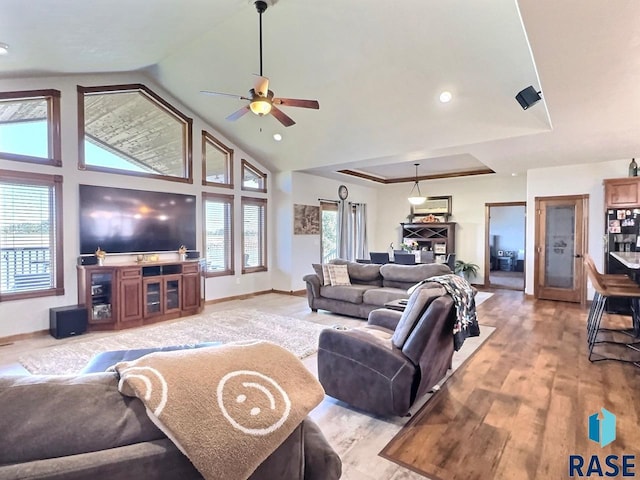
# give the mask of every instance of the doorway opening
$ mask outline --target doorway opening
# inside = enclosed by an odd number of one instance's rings
[[[485,246],[485,286],[489,287],[525,291],[525,263],[526,202],[507,202],[503,203],[486,203],[486,228],[487,236]]]

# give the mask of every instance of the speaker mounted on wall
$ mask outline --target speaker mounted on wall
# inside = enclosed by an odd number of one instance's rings
[[[519,103],[524,110],[526,110],[531,106],[538,102],[541,98],[540,93],[542,92],[537,91],[533,86],[529,86],[524,89],[517,94],[515,98]]]

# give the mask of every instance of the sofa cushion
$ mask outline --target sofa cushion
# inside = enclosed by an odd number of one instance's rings
[[[360,304],[363,303],[363,296],[366,291],[370,289],[374,289],[377,287],[365,285],[351,285],[349,286],[325,286],[321,288],[321,296],[330,299],[343,301],[356,304]]]
[[[33,375],[25,376],[0,376],[0,410],[2,418],[0,422],[0,438],[12,440],[3,443],[0,453],[0,464],[25,462],[102,450],[166,437],[148,418],[143,404],[138,399],[123,397],[118,390],[118,378],[115,372],[80,375],[56,376]]]
[[[329,263],[339,265],[346,265],[347,267],[352,284],[354,283],[367,285],[382,286],[382,277],[380,274],[380,264],[364,264],[356,262],[353,262],[342,259],[333,259]]]
[[[430,288],[425,284],[414,291],[409,300],[400,320],[397,325],[392,338],[393,345],[401,349],[425,311],[432,301],[446,293],[443,288]]]
[[[408,295],[405,289],[390,288],[382,287],[368,290],[363,294],[363,303],[380,306],[384,306],[384,304],[399,299],[408,298]]]
[[[380,272],[383,278],[383,286],[388,287],[408,289],[416,283],[430,277],[452,273],[448,266],[444,264],[430,263],[432,264],[404,265],[388,264],[380,266]]]
[[[346,265],[334,265],[332,264],[328,266],[329,275],[331,286],[347,286],[352,284],[349,277],[348,270]]]
[[[221,345],[221,342],[202,342],[204,343],[175,345],[162,347],[153,347],[140,349],[117,350],[102,352],[95,355],[89,362],[79,373],[91,373],[104,372],[117,363],[123,361],[131,361],[139,358],[147,354],[160,351],[171,351],[187,349],[200,348]]]

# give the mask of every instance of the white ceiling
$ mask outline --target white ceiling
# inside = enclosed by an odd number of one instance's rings
[[[0,41],[11,45],[10,54],[0,58],[0,77],[142,70],[222,133],[274,170],[300,170],[345,179],[334,171],[347,168],[386,178],[413,176],[416,161],[421,175],[474,169],[484,165],[501,174],[521,173],[534,167],[640,157],[640,1],[617,0],[613,3],[597,0],[452,0],[404,0],[400,2],[353,0],[280,0],[264,13],[264,71],[276,96],[320,100],[320,111],[282,107],[298,124],[285,129],[272,117],[245,116],[232,124],[223,119],[243,105],[238,99],[202,96],[201,89],[246,95],[258,70],[258,15],[250,0],[165,0],[143,1],[0,0]],[[543,91],[544,100],[524,112],[513,96],[529,84]],[[443,105],[437,98],[442,89],[453,92],[453,101]],[[283,142],[272,141],[275,131],[284,134]]]

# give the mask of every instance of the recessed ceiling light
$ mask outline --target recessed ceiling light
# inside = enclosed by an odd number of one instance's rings
[[[511,176],[515,177],[515,176],[519,175],[516,173],[512,173]]]
[[[452,96],[451,92],[447,91],[442,91],[439,97],[440,102],[445,103],[451,102]]]
[[[274,140],[279,142],[280,141],[282,140],[282,135],[280,133],[277,133],[273,134],[273,136]]]
[[[9,47],[7,44],[3,43],[0,42],[0,55],[4,55],[8,54],[9,48]]]

